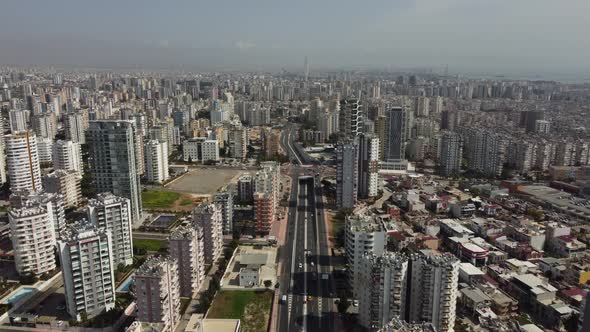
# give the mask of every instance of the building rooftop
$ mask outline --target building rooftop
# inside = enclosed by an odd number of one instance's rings
[[[238,261],[240,265],[262,265],[266,264],[268,258],[268,254],[264,253],[243,253],[238,256],[237,261]]]
[[[98,228],[86,219],[82,219],[72,224],[67,225],[61,233],[61,239],[66,242],[75,242],[92,237],[99,235],[105,235],[108,231],[102,228]]]
[[[151,256],[142,264],[135,274],[136,277],[156,277],[161,275],[162,273],[163,264],[170,262],[176,263],[176,260],[170,257],[162,256]]]
[[[195,230],[193,227],[187,226],[181,226],[176,228],[176,229],[172,231],[169,237],[170,240],[181,240],[190,239],[193,237]]]

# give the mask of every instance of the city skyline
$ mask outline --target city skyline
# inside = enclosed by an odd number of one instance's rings
[[[589,79],[590,45],[584,42],[584,32],[590,28],[582,13],[590,10],[590,4],[582,0],[569,1],[567,7],[547,0],[536,1],[528,0],[519,1],[409,0],[390,2],[380,0],[369,6],[357,6],[351,1],[286,4],[262,1],[256,6],[228,1],[203,5],[183,3],[172,6],[137,2],[88,4],[81,8],[71,1],[59,1],[50,3],[5,2],[1,17],[0,41],[3,46],[3,63],[13,65],[44,65],[109,68],[177,68],[217,70],[297,70],[303,72],[303,61],[307,55],[311,73],[323,69],[352,68],[391,68],[395,69],[434,68],[443,71],[448,64],[451,73],[492,74],[560,79],[565,81]],[[332,15],[334,9],[338,9],[338,15]]]

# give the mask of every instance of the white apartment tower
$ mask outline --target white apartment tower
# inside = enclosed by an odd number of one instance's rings
[[[192,218],[193,226],[199,231],[203,233],[204,243],[204,258],[207,265],[215,263],[220,256],[223,248],[223,226],[221,212],[218,206],[214,204],[202,203],[202,204],[194,208],[192,214]]]
[[[40,205],[29,202],[18,208],[12,208],[8,213],[15,263],[17,272],[21,275],[29,274],[38,275],[51,271],[56,268],[54,249],[56,242],[54,226],[54,215],[51,204]]]
[[[77,172],[82,175],[84,171],[83,166],[81,151],[81,144],[71,141],[61,140],[57,140],[53,145],[52,157],[53,161],[54,169],[59,170],[72,170]]]
[[[66,139],[76,143],[85,144],[86,140],[84,130],[85,132],[86,126],[84,116],[81,112],[69,112],[64,117],[64,123],[65,135]]]
[[[119,264],[128,265],[133,263],[132,223],[131,215],[132,211],[129,199],[116,196],[110,193],[99,193],[96,199],[91,199],[88,204],[87,211],[88,218],[96,227],[107,230],[111,233],[112,239],[112,262],[116,268]]]
[[[26,131],[28,127],[28,119],[30,111],[28,110],[10,110],[9,115],[10,129],[11,133],[15,133],[19,132]]]
[[[5,150],[7,161],[8,175],[11,187],[11,191],[25,190],[34,191],[42,190],[41,175],[38,156],[36,136],[29,132],[22,132],[5,136],[6,150]]]
[[[58,247],[64,284],[67,310],[69,314],[80,321],[82,311],[86,313],[91,318],[105,310],[107,311],[115,307],[115,288],[114,267],[112,257],[111,233],[105,229],[99,229],[85,220],[81,220],[64,230],[58,243]]]
[[[362,215],[352,215],[346,218],[345,231],[345,253],[348,265],[349,265],[348,274],[349,283],[356,297],[360,288],[360,276],[362,272],[361,262],[361,258],[369,252],[379,256],[385,251],[387,243],[386,240],[386,233],[380,220],[376,216]]]
[[[164,182],[169,178],[168,155],[168,144],[164,141],[150,140],[145,143],[145,151],[144,155],[145,159],[145,173],[149,182],[160,183]]]
[[[204,244],[204,237],[202,232],[195,228],[191,227],[180,227],[173,231],[169,238],[169,250],[170,256],[174,258],[178,262],[179,272],[178,270],[180,289],[180,296],[187,297],[192,297],[199,289],[205,277]]]
[[[52,211],[52,224],[56,239],[66,223],[65,219],[64,196],[59,193],[52,193],[40,191],[34,192],[24,190],[13,192],[10,196],[10,204],[13,209],[17,209],[33,205],[40,206],[44,209]]]
[[[176,260],[171,258],[151,256],[136,272],[134,278],[137,312],[137,321],[163,324],[161,332],[173,332],[181,319],[180,308],[180,290],[179,281],[178,264]]]
[[[79,173],[71,170],[69,171],[59,169],[42,177],[43,186],[48,193],[58,193],[63,195],[63,202],[65,207],[72,208],[77,207],[82,200],[81,187],[81,177]]]

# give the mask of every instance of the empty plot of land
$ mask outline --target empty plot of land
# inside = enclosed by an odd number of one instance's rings
[[[240,175],[247,173],[247,171],[234,169],[194,169],[180,179],[175,181],[165,187],[171,190],[196,194],[201,195],[209,195],[214,193],[225,185],[229,184],[231,182],[236,182]]]

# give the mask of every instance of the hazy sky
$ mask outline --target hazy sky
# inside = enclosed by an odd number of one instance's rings
[[[178,67],[254,69],[302,68],[304,55],[308,55],[312,67],[383,66],[405,67],[418,66],[430,67],[448,64],[451,70],[460,70],[546,72],[572,71],[590,73],[590,0],[290,0],[216,0],[202,1],[106,0],[96,1],[38,0],[2,0],[0,7],[0,64],[38,64],[45,65]]]

